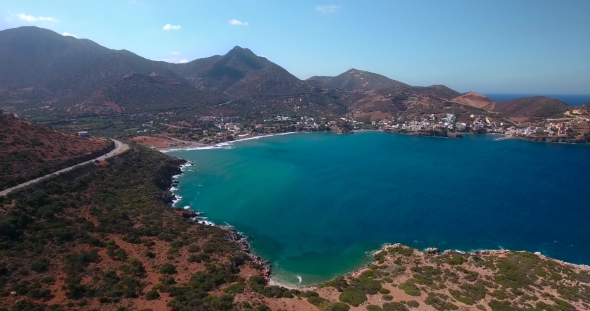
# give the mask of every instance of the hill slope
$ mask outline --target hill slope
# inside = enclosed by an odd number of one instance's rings
[[[86,139],[74,135],[56,131],[46,127],[33,124],[6,114],[0,113],[0,190],[6,189],[21,183],[78,163],[94,158],[107,152],[113,148],[112,142],[103,139],[93,138]]]
[[[368,91],[399,86],[409,86],[403,83],[375,73],[355,69],[351,69],[335,77],[323,76],[314,76],[308,79],[311,81],[317,81],[334,88],[342,89],[348,91]]]
[[[458,103],[486,110],[492,110],[495,106],[495,102],[489,98],[481,94],[474,92],[468,92],[452,99],[452,101]]]
[[[541,118],[559,116],[570,108],[570,106],[559,100],[542,96],[537,96],[535,97],[531,97],[519,98],[511,100],[498,102],[495,105],[493,111],[510,118],[518,117]]]
[[[132,73],[102,88],[83,101],[69,107],[67,111],[76,114],[88,113],[101,114],[108,114],[125,112],[134,113],[149,111],[174,110],[185,108],[197,109],[202,112],[207,111],[210,106],[225,100],[228,96],[214,92],[198,89],[184,81],[170,78],[153,73],[149,75],[137,73]]]

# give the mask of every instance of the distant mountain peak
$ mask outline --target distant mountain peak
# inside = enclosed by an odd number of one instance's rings
[[[319,76],[315,76],[308,79],[320,82],[329,86],[349,91],[356,91],[354,90],[367,91],[375,90],[399,86],[407,86],[406,84],[389,78],[382,75],[366,71],[355,69],[357,68],[352,68],[335,77]]]

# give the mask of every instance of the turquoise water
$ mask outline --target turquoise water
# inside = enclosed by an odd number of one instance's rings
[[[324,133],[283,135],[233,143],[232,148],[172,152],[171,155],[189,160],[195,163],[180,178],[178,193],[182,198],[177,204],[202,212],[215,224],[229,223],[252,238],[251,243],[256,253],[271,261],[276,278],[287,283],[298,283],[297,276],[301,276],[305,285],[327,280],[337,274],[351,271],[368,261],[367,253],[378,248],[384,243],[401,243],[421,249],[432,247],[467,251],[478,249],[506,249],[536,251],[568,262],[590,264],[590,146],[536,143],[517,140],[494,141],[495,136],[468,135],[463,139],[446,139],[397,135],[378,132],[360,132],[353,135],[341,135]]]

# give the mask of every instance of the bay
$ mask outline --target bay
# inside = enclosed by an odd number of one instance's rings
[[[590,191],[590,146],[538,143],[516,140],[495,141],[496,135],[468,135],[462,139],[416,137],[369,131],[346,135],[323,133],[282,135],[232,143],[230,147],[170,152],[170,155],[186,159],[194,164],[179,179],[178,195],[183,198],[175,205],[203,212],[214,224],[229,224],[252,238],[251,242],[254,252],[271,261],[276,280],[287,283],[314,284],[353,270],[367,263],[372,252],[384,243],[400,243],[421,249],[429,247],[467,251],[479,249],[502,249],[539,251],[548,256],[578,264],[590,264]]]

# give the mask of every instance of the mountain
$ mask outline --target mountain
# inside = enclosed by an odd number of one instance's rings
[[[52,31],[35,27],[22,27],[0,31],[0,85],[5,89],[12,91],[25,89],[30,91],[41,90],[50,100],[79,95],[105,85],[130,73],[135,72],[147,74],[154,72],[172,77],[177,77],[168,67],[168,63],[151,61],[125,50],[110,50],[86,39],[78,39],[68,36],[63,36]]]
[[[113,144],[109,140],[94,138],[82,138],[78,136],[57,131],[44,126],[33,124],[8,114],[0,113],[0,190],[6,189],[21,183],[78,163],[94,158],[114,148]]]
[[[468,92],[452,99],[452,101],[458,103],[486,110],[492,110],[495,106],[495,102],[491,99],[481,94],[474,92]]]
[[[184,64],[174,64],[149,60],[125,50],[112,50],[101,46],[89,40],[63,36],[52,31],[35,27],[21,27],[0,31],[0,106],[6,110],[16,112],[25,110],[30,114],[57,110],[72,113],[92,111],[98,113],[124,112],[128,108],[135,109],[140,106],[149,110],[163,110],[168,108],[209,106],[230,99],[247,99],[305,94],[309,94],[318,88],[300,80],[281,67],[247,49],[235,47],[225,55],[200,59]],[[157,86],[157,90],[151,90],[151,86]],[[123,94],[122,90],[129,90],[128,94]],[[42,112],[38,107],[45,107]]]
[[[218,92],[205,91],[194,87],[182,79],[175,79],[153,73],[148,75],[139,73],[131,73],[95,92],[82,101],[68,107],[67,112],[73,114],[100,114],[135,113],[147,111],[173,110],[187,108],[195,108],[203,112],[208,111],[208,107],[227,100],[228,96]]]
[[[393,80],[382,75],[355,69],[351,69],[335,77],[323,76],[314,76],[308,79],[308,81],[316,81],[334,88],[342,89],[348,91],[368,91],[401,86],[408,86],[408,85],[398,81]]]
[[[444,85],[431,85],[433,86],[422,87],[418,86],[412,87],[410,88],[415,92],[439,98],[440,99],[449,100],[458,96],[462,94],[456,91],[451,89]]]
[[[237,98],[251,98],[310,93],[313,88],[297,78],[281,67],[263,57],[255,55],[251,50],[236,46],[226,54],[222,56],[215,56],[190,62],[186,64],[175,64],[171,66],[172,70],[201,89],[222,92]]]
[[[531,97],[519,98],[511,100],[497,102],[492,110],[501,114],[509,118],[543,118],[559,116],[572,107],[559,100],[542,96]]]

